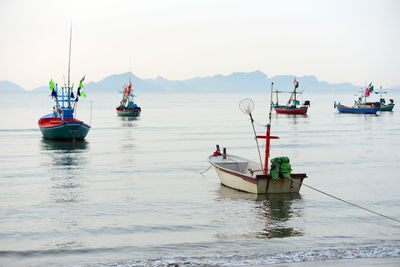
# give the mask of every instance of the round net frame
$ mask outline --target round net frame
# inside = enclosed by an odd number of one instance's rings
[[[249,98],[244,98],[246,99],[241,100],[239,104],[239,107],[242,112],[249,115],[253,112],[254,108],[254,104],[253,100]]]

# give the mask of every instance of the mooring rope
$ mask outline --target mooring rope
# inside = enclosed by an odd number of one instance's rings
[[[338,197],[332,195],[323,191],[313,187],[303,183],[301,183],[305,186],[320,193],[328,196],[343,202],[358,208],[369,212],[385,218],[395,221],[400,223],[400,220],[383,214],[377,212],[366,208],[361,206],[345,200]],[[293,179],[289,177],[290,180],[300,183],[300,182]]]
[[[205,170],[199,173],[202,174],[208,171],[212,166],[212,164],[210,164],[210,166]]]
[[[257,123],[255,120],[254,122],[256,125],[265,127],[268,125],[265,124]]]
[[[353,206],[358,208],[369,212],[382,217],[395,221],[400,223],[400,220],[383,214],[377,212],[361,206],[348,201],[335,196],[331,194],[325,192],[314,187],[308,185],[304,183],[301,184],[313,190],[330,197],[335,199]],[[213,165],[211,163],[210,166],[205,170],[199,173],[202,174],[208,171]],[[295,182],[300,183],[300,182],[289,177],[290,180]]]

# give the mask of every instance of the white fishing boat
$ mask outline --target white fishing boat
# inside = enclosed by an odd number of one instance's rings
[[[254,108],[254,102],[250,99],[245,99],[240,102],[240,107],[242,111],[250,116],[257,145],[260,162],[255,162],[238,156],[227,154],[225,147],[222,154],[217,144],[217,150],[208,159],[210,163],[214,166],[222,184],[228,187],[242,191],[256,194],[283,193],[298,193],[302,185],[303,179],[308,176],[304,173],[297,174],[291,173],[291,166],[287,157],[283,157],[272,159],[272,164],[270,168],[268,163],[270,152],[270,139],[278,139],[278,137],[270,135],[271,121],[272,101],[270,107],[269,122],[266,126],[266,136],[257,136],[255,132],[254,123],[251,113]],[[262,161],[257,139],[266,139],[264,164]],[[271,89],[271,96],[273,84],[272,82]]]
[[[256,194],[277,193],[298,193],[302,184],[303,179],[307,177],[306,174],[291,174],[290,179],[286,178],[280,178],[275,181],[268,174],[264,174],[263,169],[260,170],[260,164],[237,156],[227,154],[224,158],[224,155],[218,156],[209,155],[209,161],[215,168],[216,172],[219,177],[222,184],[228,187],[242,191]]]

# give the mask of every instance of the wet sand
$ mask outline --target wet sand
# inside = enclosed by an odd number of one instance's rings
[[[263,265],[253,266],[256,267],[312,267],[316,267],[320,266],[329,267],[342,267],[365,266],[373,266],[377,267],[381,266],[390,267],[400,267],[400,256],[395,258],[371,258],[353,259],[349,259],[333,260],[306,262],[287,263],[279,264]]]

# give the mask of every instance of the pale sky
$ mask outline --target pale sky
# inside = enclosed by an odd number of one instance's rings
[[[131,71],[141,78],[153,78],[160,76],[169,79],[180,80],[194,77],[260,70],[269,76],[280,75],[315,75],[318,79],[332,83],[347,82],[363,86],[367,80],[388,87],[400,84],[400,0],[300,0],[296,1],[284,0],[261,1],[251,0],[201,0],[197,1],[183,0],[136,1],[120,0],[105,1],[99,0],[0,0],[0,80],[10,80],[29,90],[47,84],[50,78],[60,82],[67,73],[69,32],[71,21],[73,26],[71,75],[74,82],[78,81],[85,73],[88,81],[97,81],[109,75]]]

